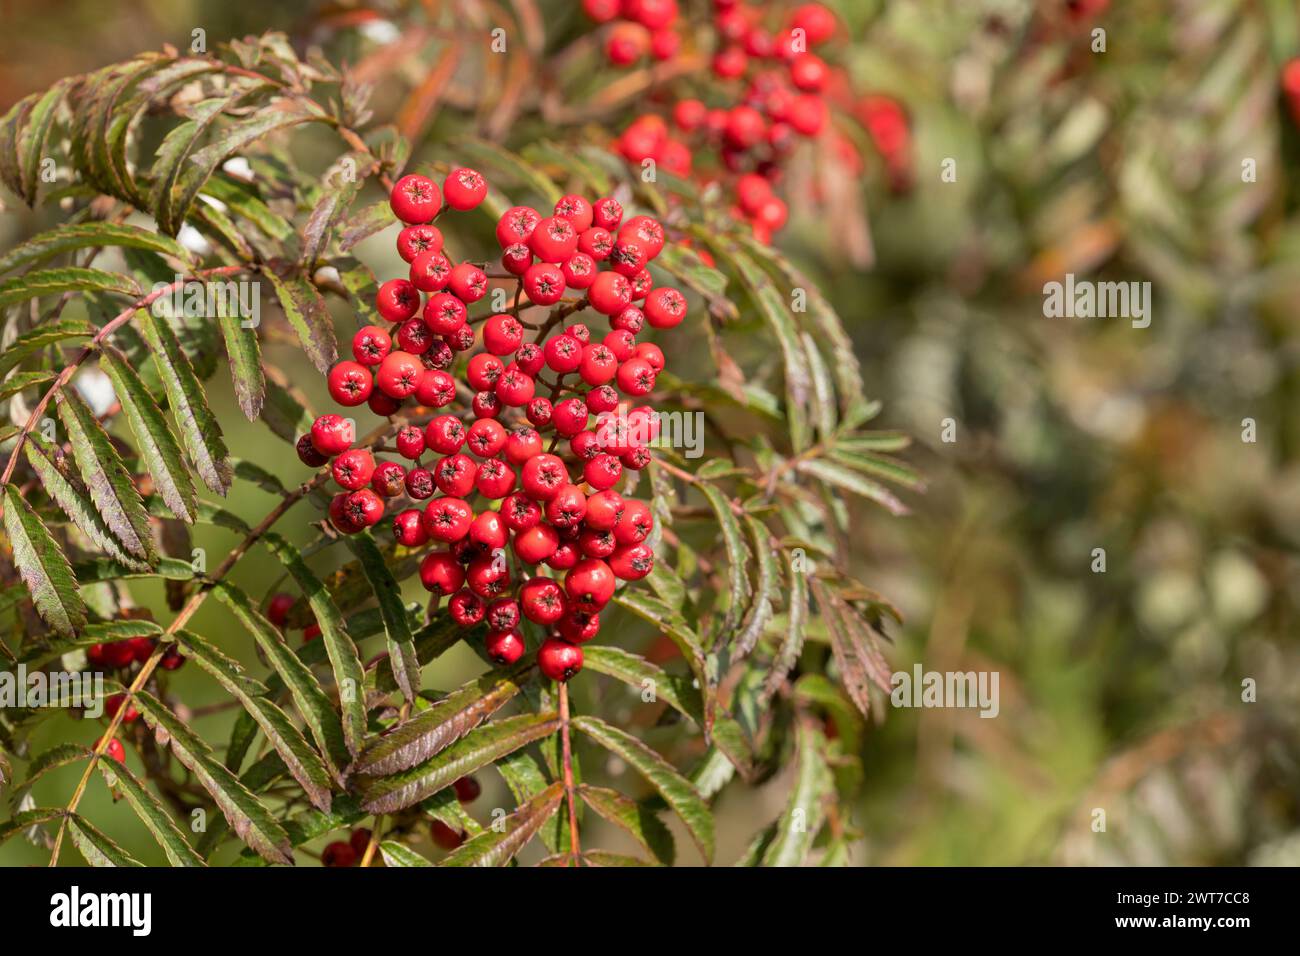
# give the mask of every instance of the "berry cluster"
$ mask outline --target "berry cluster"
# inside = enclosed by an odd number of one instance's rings
[[[135,637],[107,643],[96,643],[87,648],[86,654],[88,664],[99,669],[113,669],[126,670],[144,662],[151,656],[156,646],[156,640],[148,637]],[[175,670],[183,665],[185,659],[174,645],[166,650],[159,662],[159,666],[168,671]]]
[[[733,216],[750,224],[757,239],[765,243],[786,224],[787,204],[773,190],[798,142],[828,132],[855,172],[862,162],[852,142],[830,128],[831,103],[861,122],[884,159],[892,187],[902,190],[909,184],[910,140],[906,115],[894,99],[872,95],[854,104],[847,77],[812,50],[832,40],[840,30],[836,16],[820,3],[807,3],[782,12],[779,5],[762,7],[733,0],[714,0],[713,30],[716,40],[710,68],[719,85],[708,95],[714,100],[721,89],[725,102],[709,103],[697,98],[674,97],[663,111],[639,114],[618,138],[613,148],[631,163],[642,164],[648,159],[674,175],[714,179],[713,170],[693,170],[697,158],[717,155],[721,176],[730,186]]]
[[[445,597],[450,618],[464,628],[487,623],[486,653],[499,665],[514,663],[525,653],[520,623],[525,617],[550,631],[538,654],[539,667],[548,678],[564,681],[582,667],[581,644],[595,636],[618,579],[637,580],[653,569],[653,552],[645,542],[654,524],[648,504],[624,497],[615,487],[648,464],[659,421],[649,405],[628,406],[652,392],[665,356],[656,344],[636,340],[645,329],[670,329],[685,319],[687,300],[677,288],[655,286],[647,265],[664,249],[663,225],[648,216],[627,217],[617,200],[563,196],[548,217],[525,205],[507,209],[496,225],[503,269],[492,277],[517,282],[515,300],[554,308],[540,325],[521,321],[518,307],[472,319],[468,308],[488,294],[487,266],[448,259],[435,220],[445,209],[471,209],[483,199],[488,185],[473,169],[455,169],[440,188],[425,176],[409,175],[395,183],[390,206],[405,226],[397,238],[398,252],[410,265],[409,277],[386,280],[378,291],[377,310],[391,327],[365,326],[353,338],[353,360],[341,361],[328,373],[329,392],[337,403],[391,417],[411,399],[423,424],[407,418],[393,441],[400,460],[377,460],[370,449],[355,447],[354,426],[340,414],[323,414],[298,442],[299,458],[313,468],[329,463],[339,490],[329,504],[330,521],[343,534],[378,524],[392,500],[403,496],[416,506],[393,509],[393,533],[400,546],[427,549],[418,574],[432,595],[431,614]],[[587,307],[607,317],[611,331],[598,340],[586,325],[564,321]],[[456,405],[459,390],[470,397],[468,415]]]
[[[648,55],[659,61],[671,60],[681,48],[681,38],[676,28],[679,14],[677,0],[583,0],[583,8],[588,17],[597,23],[603,24],[617,21],[606,34],[604,47],[607,59],[613,65],[621,67],[633,65]]]

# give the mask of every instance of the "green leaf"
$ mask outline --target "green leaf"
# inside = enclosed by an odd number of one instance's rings
[[[321,374],[325,375],[338,360],[338,349],[332,319],[322,296],[312,283],[301,276],[282,277],[267,269],[264,274],[271,284],[287,319],[296,332],[305,352]]]
[[[824,821],[826,801],[833,795],[833,779],[823,754],[825,740],[821,733],[808,725],[800,723],[796,738],[797,766],[794,785],[784,814],[778,825],[774,838],[763,856],[763,865],[771,867],[802,866]]]
[[[394,224],[396,220],[388,199],[383,199],[366,206],[352,215],[345,221],[340,233],[339,249],[343,252],[348,252],[366,238]]]
[[[53,381],[57,376],[53,371],[37,370],[38,371],[16,372],[0,383],[0,401],[6,400],[30,388],[41,386]]]
[[[319,748],[333,761],[336,768],[345,766],[350,759],[339,718],[330,700],[309,668],[288,646],[282,635],[253,605],[245,593],[226,582],[221,582],[212,589],[216,598],[231,610],[254,639],[276,673],[290,692],[296,709],[303,718]]]
[[[617,678],[643,694],[648,691],[697,723],[703,724],[703,705],[700,692],[685,678],[671,674],[643,657],[613,645],[592,643],[584,647],[584,668]]]
[[[700,638],[681,615],[658,599],[644,592],[630,589],[624,589],[615,595],[613,602],[654,625],[678,647],[702,690],[713,687],[712,676],[702,648]],[[707,735],[712,729],[713,694],[706,694],[704,703],[703,727]]]
[[[216,320],[222,334],[228,359],[236,397],[241,409],[249,421],[255,421],[261,415],[266,385],[262,364],[260,346],[256,329],[243,327],[243,319],[238,316],[219,316]]]
[[[675,856],[675,843],[671,833],[658,817],[641,803],[610,789],[584,784],[577,789],[584,801],[599,815],[624,830],[649,851],[664,865],[671,866]]]
[[[150,348],[167,394],[168,402],[189,456],[202,480],[209,489],[224,496],[231,485],[231,465],[220,427],[209,405],[203,388],[170,323],[166,318],[145,309],[141,331]]]
[[[774,617],[773,602],[781,582],[781,572],[776,560],[770,534],[766,526],[751,515],[745,513],[743,520],[753,551],[758,557],[758,577],[752,602],[733,642],[734,652],[732,660],[742,660],[750,654],[768,623]]]
[[[925,491],[925,482],[913,469],[889,457],[864,451],[854,451],[837,444],[831,451],[829,457],[835,462],[863,473],[874,475],[916,491]]]
[[[423,763],[394,775],[369,779],[361,784],[363,807],[372,814],[388,813],[414,805],[451,784],[461,777],[474,772],[533,741],[554,733],[558,727],[558,717],[553,713],[521,715],[494,722],[478,728]]]
[[[712,860],[714,849],[714,824],[711,812],[695,788],[658,754],[635,737],[596,718],[588,716],[580,716],[573,719],[573,725],[634,767],[654,786],[685,824],[693,839],[707,862]]]
[[[0,308],[40,297],[68,292],[114,293],[133,298],[141,298],[141,289],[132,277],[96,269],[68,266],[53,269],[31,272],[0,281]]]
[[[28,438],[25,449],[26,456],[46,492],[81,532],[97,546],[125,567],[137,571],[150,571],[149,565],[130,556],[117,541],[99,513],[89,493],[79,478],[68,466],[66,458],[55,457],[53,448],[48,446],[33,432]]]
[[[41,807],[15,813],[12,819],[0,823],[0,845],[14,836],[35,827],[41,826],[54,820],[62,819],[68,815],[67,810],[61,807],[57,808]]]
[[[142,715],[160,741],[170,747],[177,760],[193,774],[195,779],[213,798],[233,830],[248,846],[272,863],[293,864],[292,849],[287,835],[279,823],[253,794],[226,768],[215,759],[210,748],[187,726],[159,701],[145,691],[135,693],[136,703]]]
[[[178,232],[187,209],[177,210],[175,204],[177,184],[186,167],[185,161],[201,137],[222,112],[246,94],[241,90],[225,93],[196,103],[188,109],[190,118],[169,130],[156,151],[152,170],[154,178],[148,202],[162,231],[171,236]]]
[[[764,699],[770,699],[797,662],[802,651],[804,640],[804,628],[808,613],[809,590],[807,571],[795,565],[794,558],[787,549],[783,549],[787,578],[790,583],[790,593],[786,610],[786,632],[766,680],[763,692]]]
[[[741,527],[726,497],[712,484],[700,482],[699,487],[717,517],[727,554],[730,599],[725,619],[721,628],[723,640],[730,640],[729,631],[737,625],[752,593],[747,573],[750,557]]]
[[[908,507],[884,486],[849,469],[829,461],[820,459],[807,459],[797,462],[796,469],[801,473],[818,479],[836,487],[871,500],[884,507],[897,517],[910,513]]]
[[[326,177],[320,196],[302,230],[302,246],[298,264],[309,271],[325,253],[336,225],[351,205],[363,183],[355,178],[349,181],[337,175],[331,175]],[[354,161],[363,154],[353,154]]]
[[[346,536],[345,540],[352,553],[356,556],[376,598],[390,645],[390,661],[395,679],[407,699],[412,701],[420,688],[421,674],[413,653],[402,653],[403,649],[412,650],[413,640],[405,607],[402,602],[400,586],[370,534],[368,533]],[[393,650],[398,652],[395,660]]]
[[[533,675],[533,662],[518,664],[507,673],[490,672],[466,684],[445,698],[374,740],[356,761],[354,771],[371,775],[387,775],[407,769],[431,758],[468,733],[512,699]]]
[[[23,785],[25,789],[30,790],[34,784],[49,773],[60,768],[79,761],[88,759],[92,752],[90,748],[82,744],[72,743],[66,743],[53,746],[30,761]]]
[[[72,813],[68,818],[68,831],[73,843],[88,863],[95,867],[138,867],[143,866],[82,816]]]
[[[297,549],[277,534],[267,533],[263,539],[294,578],[309,604],[322,631],[322,638],[331,664],[342,705],[344,738],[350,753],[355,756],[362,748],[366,731],[364,674],[355,643],[348,633],[342,616],[325,586],[308,567]]]
[[[154,565],[158,558],[142,499],[111,441],[91,410],[75,389],[64,389],[57,392],[58,414],[65,427],[79,471],[93,501],[112,533],[130,555]]]
[[[874,633],[869,624],[858,616],[857,612],[840,597],[815,578],[811,583],[812,592],[830,635],[832,651],[840,679],[853,702],[865,717],[870,715],[870,688],[873,683],[887,694],[891,689],[889,666],[875,645]]]
[[[196,853],[158,799],[124,766],[115,762],[100,760],[97,765],[110,788],[120,791],[134,811],[162,848],[172,866],[202,867],[206,865],[201,857]]]
[[[0,355],[0,374],[7,372],[29,356],[40,352],[48,346],[74,338],[87,338],[95,335],[95,328],[84,320],[65,318],[39,325],[18,336]]]
[[[643,867],[652,865],[639,858],[598,849],[584,851],[582,858],[585,865],[593,867]]]
[[[655,261],[655,265],[663,268],[681,283],[704,298],[712,313],[725,321],[733,321],[738,318],[738,311],[734,303],[726,298],[727,277],[722,272],[705,264],[693,250],[672,243],[666,244]]]
[[[295,780],[300,784],[312,804],[325,811],[329,810],[331,784],[330,775],[323,762],[282,710],[265,695],[265,687],[250,686],[241,665],[196,634],[181,629],[177,634],[177,638],[197,664],[216,679],[228,693],[238,701],[258,725]]]
[[[421,855],[403,844],[390,840],[385,840],[380,842],[378,849],[386,866],[391,868],[420,867],[430,867],[434,865]]]
[[[519,807],[502,821],[499,829],[495,826],[472,838],[451,852],[439,865],[446,867],[475,866],[479,867],[504,866],[532,839],[559,807],[564,794],[562,782],[556,782]]]
[[[31,594],[38,613],[60,634],[71,635],[86,623],[86,608],[78,592],[77,584],[67,559],[36,513],[26,502],[15,485],[5,485],[4,526],[13,550],[15,566]]]
[[[141,459],[146,463],[161,498],[175,517],[189,523],[195,520],[196,493],[178,443],[148,389],[122,353],[106,343],[100,365],[114,385],[115,392],[135,436]]]
[[[78,249],[93,247],[138,248],[173,257],[187,264],[192,260],[189,252],[174,239],[136,226],[98,221],[64,224],[37,235],[0,256],[0,273],[7,272],[24,265],[40,262],[57,255]]]

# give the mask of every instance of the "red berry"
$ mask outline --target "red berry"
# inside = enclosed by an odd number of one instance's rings
[[[434,343],[434,336],[428,325],[420,318],[416,317],[408,320],[397,327],[396,342],[399,349],[413,355],[422,355],[430,350]]]
[[[585,429],[589,418],[589,410],[581,398],[571,398],[563,401],[554,407],[552,421],[557,433],[564,437],[571,437]]]
[[[505,369],[505,364],[498,356],[486,353],[481,353],[472,357],[468,363],[466,370],[466,382],[477,391],[494,389],[497,382]]]
[[[661,349],[653,343],[640,343],[636,346],[635,353],[636,356],[645,360],[656,372],[661,371],[665,366],[665,358]]]
[[[352,849],[360,856],[364,854],[370,842],[372,835],[371,831],[366,828],[359,828],[351,833],[348,842]]]
[[[562,299],[566,287],[563,272],[558,266],[548,263],[537,263],[530,266],[524,274],[523,281],[524,290],[531,302],[537,305],[550,305]]]
[[[632,358],[618,367],[617,374],[617,383],[620,390],[631,396],[642,396],[648,394],[655,387],[656,372],[644,358]]]
[[[350,493],[345,500],[343,507],[344,513],[348,515],[350,521],[359,528],[371,527],[379,522],[383,516],[385,507],[382,499],[371,488],[363,488]]]
[[[466,430],[462,422],[453,415],[442,415],[429,422],[424,432],[424,441],[427,448],[431,451],[444,455],[454,454],[462,448],[466,439]]]
[[[598,227],[593,227],[584,231],[579,235],[578,250],[597,262],[604,261],[612,253],[614,246],[614,237],[608,230]]]
[[[499,459],[492,458],[483,462],[479,468],[475,481],[475,487],[480,494],[491,500],[502,499],[513,490],[516,482],[516,474],[507,464]]]
[[[788,122],[797,132],[805,136],[815,136],[826,124],[828,111],[825,101],[820,97],[810,94],[804,94],[795,98],[791,105]]]
[[[352,342],[353,355],[358,363],[368,366],[378,365],[391,350],[391,337],[387,331],[377,326],[367,325],[358,331],[354,336]]]
[[[611,329],[623,330],[635,335],[643,330],[645,323],[645,316],[641,309],[633,305],[629,305],[610,318]]]
[[[419,569],[421,582],[425,589],[440,595],[450,595],[458,591],[464,582],[465,574],[460,565],[450,553],[442,551],[434,551],[424,556]]]
[[[471,803],[481,795],[481,787],[474,777],[467,776],[457,779],[452,785],[459,803]]]
[[[712,61],[712,69],[715,75],[722,79],[732,79],[741,76],[745,71],[748,65],[748,57],[743,48],[736,46],[727,46],[715,54]]]
[[[497,396],[505,406],[520,407],[525,405],[534,397],[535,383],[532,377],[524,373],[516,366],[512,364],[505,373],[497,384],[495,391]]]
[[[402,403],[398,400],[394,399],[377,389],[373,389],[367,403],[372,412],[381,417],[387,417],[396,413],[400,408]]]
[[[674,105],[673,118],[676,125],[683,130],[688,132],[696,130],[703,124],[707,111],[705,106],[699,99],[681,99]]]
[[[428,536],[423,527],[421,512],[416,509],[408,509],[398,513],[394,517],[394,536],[396,541],[403,546],[411,548],[419,547],[428,541]]]
[[[542,261],[548,263],[560,263],[567,259],[577,251],[578,231],[570,220],[557,215],[541,219],[530,236],[529,243],[533,253]]]
[[[546,561],[547,566],[556,570],[567,570],[573,568],[581,558],[580,550],[571,542],[562,542],[553,554]]]
[[[485,599],[494,599],[505,591],[509,583],[509,572],[507,563],[502,552],[497,552],[491,557],[479,558],[471,562],[466,571],[466,582],[471,591]]]
[[[542,442],[540,434],[533,428],[522,426],[509,433],[504,451],[507,459],[516,465],[521,465],[542,450]]]
[[[386,320],[394,323],[403,321],[415,315],[420,305],[420,295],[415,286],[407,279],[399,279],[386,280],[380,287],[376,297],[376,307],[381,316]]]
[[[512,316],[503,314],[490,316],[483,326],[483,340],[485,348],[494,355],[510,355],[521,345],[524,332],[523,326]],[[533,269],[546,267],[536,265]]]
[[[568,603],[563,591],[557,582],[547,577],[533,577],[520,588],[519,598],[522,614],[530,620],[543,625],[553,624],[559,620],[567,613]]]
[[[529,564],[537,564],[548,559],[560,544],[560,538],[555,529],[549,525],[539,523],[525,530],[516,533],[513,543],[514,550],[519,559]]]
[[[329,458],[317,450],[312,443],[311,433],[307,433],[300,437],[295,446],[298,457],[303,464],[312,468],[317,468],[327,463]]]
[[[645,540],[653,528],[653,515],[647,503],[637,499],[625,501],[624,513],[614,529],[616,538],[619,543],[625,545],[637,544]]]
[[[417,356],[401,351],[394,351],[389,354],[379,366],[375,378],[375,383],[381,391],[395,399],[403,399],[414,393],[418,383],[425,370]]]
[[[490,632],[485,639],[485,650],[489,658],[499,666],[508,666],[517,662],[523,655],[525,651],[525,646],[521,635],[515,630]]]
[[[560,620],[557,627],[561,637],[566,641],[575,644],[580,644],[590,640],[598,633],[600,627],[599,614],[582,611],[573,611]]]
[[[584,400],[590,412],[597,414],[613,410],[619,404],[619,393],[607,383],[596,387],[588,392]]]
[[[394,497],[402,493],[404,489],[406,470],[402,465],[396,462],[388,461],[377,464],[371,480],[371,487],[375,492],[383,497]]]
[[[436,845],[447,850],[451,850],[461,845],[465,839],[465,834],[452,828],[440,820],[434,820],[431,826],[431,837]]]
[[[282,629],[287,621],[288,613],[296,601],[291,594],[277,593],[271,599],[267,607],[267,618],[275,626]]]
[[[482,600],[470,591],[465,589],[457,592],[451,598],[448,604],[448,610],[452,619],[459,627],[471,627],[481,622],[485,615],[485,606]]]
[[[602,314],[612,315],[628,306],[632,300],[632,288],[626,277],[614,272],[601,272],[588,290],[588,299],[592,307]]]
[[[654,555],[650,548],[642,543],[621,546],[609,559],[609,566],[617,577],[624,580],[639,580],[650,573],[654,564]]]
[[[456,497],[440,497],[432,500],[425,507],[423,517],[425,530],[432,539],[448,543],[458,541],[466,536],[474,516],[472,510],[466,502]],[[443,593],[449,593],[459,587],[459,582],[455,587]]]
[[[322,454],[332,457],[347,449],[354,439],[354,428],[350,421],[332,413],[328,413],[317,418],[313,424],[311,431],[311,441],[314,448]]]
[[[394,185],[390,201],[390,205],[396,217],[406,224],[422,224],[431,222],[439,212],[441,205],[441,196],[437,184],[427,177],[415,173],[400,178]]]
[[[584,557],[605,559],[610,557],[617,548],[617,543],[611,531],[600,531],[590,528],[585,528],[579,535],[577,542],[579,549]]]
[[[466,168],[459,168],[451,170],[444,182],[443,191],[448,205],[457,210],[470,210],[480,204],[487,194],[487,183],[483,176],[475,170]]]
[[[584,480],[593,487],[599,490],[605,490],[615,485],[621,476],[622,466],[619,459],[610,454],[601,454],[584,464],[583,474]]]
[[[601,531],[613,531],[626,509],[626,501],[617,491],[605,490],[588,497],[585,521],[587,527]]]
[[[414,468],[407,472],[404,482],[408,496],[416,500],[426,500],[434,495],[435,487],[432,474],[429,470],[422,468]]]
[[[564,586],[567,596],[573,607],[579,610],[596,611],[605,606],[613,596],[616,582],[614,575],[609,566],[603,560],[587,558],[577,563],[565,576]]]
[[[434,333],[446,336],[458,332],[467,323],[468,313],[466,305],[459,297],[447,292],[437,292],[426,302],[423,313],[424,320]]]
[[[523,467],[521,475],[521,484],[523,492],[535,500],[546,501],[555,495],[563,485],[568,483],[567,471],[562,460],[553,454],[543,453],[529,460]]]
[[[507,210],[501,217],[496,228],[496,234],[499,244],[503,249],[515,243],[528,243],[533,231],[542,217],[536,210],[525,206],[516,206]]]
[[[432,469],[436,486],[443,494],[458,498],[466,498],[472,491],[479,466],[467,455],[457,453],[440,459]]]
[[[411,264],[409,272],[409,280],[414,287],[423,292],[435,292],[444,289],[449,282],[453,269],[451,262],[442,252],[422,252]]]
[[[585,14],[596,23],[605,23],[615,18],[620,12],[621,0],[583,0],[582,4]]]
[[[468,540],[482,548],[486,553],[504,547],[508,540],[509,533],[500,513],[491,510],[487,510],[477,515],[471,524],[468,536]]]
[[[506,497],[501,503],[500,512],[504,524],[511,530],[517,532],[526,530],[538,524],[541,519],[541,508],[537,503],[520,493],[514,493]]]
[[[562,333],[547,340],[543,348],[546,364],[551,370],[561,374],[565,374],[575,371],[580,367],[582,359],[582,345],[575,337]]]
[[[321,859],[322,865],[329,868],[352,867],[356,861],[358,855],[349,842],[335,841],[328,844],[322,852]]]
[[[422,253],[427,252],[440,252],[443,247],[443,236],[439,229],[431,225],[411,225],[401,230],[397,239],[397,249],[402,259],[410,264]]]
[[[650,40],[649,32],[639,24],[623,21],[616,25],[607,36],[605,51],[609,62],[616,66],[625,66],[635,62],[648,52]]]
[[[117,693],[105,698],[104,709],[109,718],[114,718],[126,703],[126,709],[122,718],[123,723],[131,723],[138,719],[140,713],[133,705],[127,704],[127,697],[125,693]]]
[[[103,751],[105,755],[121,764],[125,763],[125,750],[120,740],[114,738],[109,741],[106,747]]]
[[[496,599],[488,606],[485,619],[491,631],[507,631],[516,628],[520,621],[520,605],[514,598],[507,598]]]
[[[495,391],[480,391],[474,395],[471,405],[472,412],[476,418],[485,419],[494,419],[498,417],[503,406]]]
[[[538,428],[544,427],[550,423],[553,413],[553,406],[549,399],[542,397],[533,399],[528,405],[526,411],[526,417],[531,424]]]
[[[589,288],[598,274],[598,270],[595,260],[588,254],[581,252],[576,252],[561,264],[561,271],[565,281],[566,287],[580,290]]]
[[[479,267],[471,263],[461,263],[453,268],[448,285],[452,293],[467,303],[477,302],[487,294],[488,279],[486,273]]]
[[[467,443],[472,453],[481,458],[488,458],[497,455],[504,447],[507,440],[507,434],[503,426],[492,419],[485,418],[477,421],[469,428],[467,435]]]
[[[620,225],[623,214],[622,205],[616,200],[612,198],[600,198],[593,205],[593,224],[597,227],[611,231]]]
[[[423,453],[425,448],[423,431],[417,426],[411,425],[405,425],[400,429],[395,437],[395,446],[399,454],[403,457],[413,461],[419,459]]]
[[[552,638],[544,641],[538,651],[537,659],[539,668],[542,674],[549,679],[564,683],[582,669],[583,655],[581,648],[565,641]]]
[[[422,405],[435,408],[445,407],[455,399],[456,387],[454,378],[446,372],[439,369],[423,369],[419,375],[414,393],[416,400]]]
[[[646,319],[651,326],[658,329],[672,328],[681,323],[686,316],[687,304],[684,296],[678,290],[667,287],[660,287],[650,292],[646,299],[644,310]]]
[[[681,38],[675,30],[668,28],[653,30],[650,40],[650,53],[653,58],[660,61],[665,61],[673,59],[681,49]]]
[[[513,275],[522,276],[533,263],[533,255],[527,243],[517,242],[504,248],[501,261],[504,268]]]
[[[618,361],[611,350],[603,344],[589,344],[583,347],[582,359],[579,371],[584,381],[591,385],[601,385],[613,379],[618,369]]]

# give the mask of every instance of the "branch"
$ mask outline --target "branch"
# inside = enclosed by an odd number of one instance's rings
[[[559,684],[559,713],[562,742],[562,763],[564,786],[567,800],[570,832],[570,853],[573,859],[573,865],[577,866],[581,857],[581,852],[577,822],[575,790],[570,735],[570,719],[568,693],[568,682]]]

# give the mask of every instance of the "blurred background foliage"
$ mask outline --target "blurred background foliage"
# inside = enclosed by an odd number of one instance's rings
[[[1002,699],[996,720],[973,711],[892,709],[863,738],[866,804],[853,810],[865,836],[855,864],[1300,864],[1300,655],[1296,627],[1300,596],[1299,199],[1291,173],[1300,157],[1300,135],[1278,81],[1284,62],[1300,53],[1300,11],[1292,0],[1133,0],[1120,4],[1016,0],[843,0],[846,38],[836,51],[860,90],[897,96],[913,125],[912,188],[898,191],[868,151],[850,204],[822,204],[840,171],[813,147],[785,181],[792,223],[777,241],[824,287],[850,325],[872,394],[886,402],[882,425],[911,431],[930,488],[901,522],[861,505],[853,571],[898,604],[906,616],[891,653],[896,670],[998,670]],[[58,79],[206,31],[210,42],[275,28],[348,59],[403,38],[374,12],[400,20],[402,3],[7,1],[0,43],[0,107]],[[1152,282],[1153,322],[1142,330],[1121,319],[1044,318],[1042,283],[1072,272],[1084,279]],[[749,832],[781,807],[790,781],[778,779],[756,794],[721,796],[718,859],[736,859]],[[294,481],[299,470],[269,435],[237,414],[228,387],[212,389],[231,447]],[[552,46],[585,28],[573,2],[515,3],[541,14]],[[450,108],[425,125],[415,154],[429,156],[472,120]],[[376,63],[374,108],[383,115],[412,79]],[[193,710],[222,698],[198,673],[181,672],[176,685]],[[279,355],[317,406],[324,392],[291,345]],[[111,835],[135,824],[100,791],[93,814]],[[251,556],[236,577],[265,582],[279,573],[268,555]],[[44,852],[12,840],[0,853],[6,863],[43,862]],[[6,245],[41,225],[23,212],[2,220]],[[448,656],[448,687],[477,671],[474,655]],[[241,488],[231,510],[256,514],[271,500]],[[195,540],[219,555],[234,536],[205,527]],[[538,134],[535,117],[504,132],[516,149]],[[591,137],[607,142],[619,117],[600,117]],[[41,785],[65,794],[71,781],[56,774]],[[955,159],[956,182],[941,181],[943,160]],[[1095,548],[1105,549],[1105,573],[1094,572]],[[143,590],[132,596],[143,606],[163,599]],[[1254,682],[1256,702],[1243,702],[1243,681]],[[941,440],[946,418],[955,423],[955,442]],[[1243,441],[1244,419],[1254,421],[1255,442]],[[1254,161],[1254,182],[1243,181],[1243,161]]]

